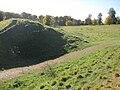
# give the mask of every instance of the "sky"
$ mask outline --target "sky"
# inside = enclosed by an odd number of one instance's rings
[[[113,7],[116,11],[116,16],[120,16],[120,0],[0,0],[0,9],[1,11],[10,12],[20,13],[25,12],[37,15],[37,16],[41,15],[45,15],[60,16],[66,16],[64,15],[71,16],[73,18],[77,19],[86,20],[84,19],[88,17],[88,14],[90,14],[92,15],[92,19],[97,18],[98,14],[99,13],[101,12],[103,16],[103,20],[108,16],[107,11],[108,13],[109,8]]]

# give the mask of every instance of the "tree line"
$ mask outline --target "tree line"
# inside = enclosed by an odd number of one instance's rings
[[[120,24],[120,17],[117,17],[115,16],[116,12],[114,9],[115,8],[110,8],[108,11],[108,17],[106,17],[105,22],[103,22],[102,17],[102,13],[99,13],[96,20],[95,17],[92,21],[91,17],[92,19],[92,15],[90,13],[87,18],[83,21],[79,19],[80,20],[75,19],[70,16],[58,16],[60,17],[56,16],[56,17],[48,15],[45,16],[41,15],[40,16],[29,14],[31,13],[22,12],[21,14],[10,12],[6,12],[0,11],[0,21],[6,20],[12,18],[19,18],[28,19],[36,21],[38,21],[43,24],[46,25],[55,27],[58,26],[72,26],[87,25],[99,25],[108,24],[106,25],[115,24]]]

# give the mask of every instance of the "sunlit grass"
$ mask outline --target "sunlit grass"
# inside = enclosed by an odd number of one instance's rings
[[[10,20],[1,21],[0,24],[0,31],[10,24],[12,21],[12,19],[8,19]]]
[[[120,52],[120,46],[113,46],[108,48],[100,50],[85,57],[80,58],[73,60],[51,67],[55,74],[55,78],[51,73],[50,67],[49,67],[44,70],[37,73],[24,75],[24,76],[10,80],[0,84],[0,89],[3,90],[4,87],[4,89],[15,90],[21,90],[19,89],[26,90],[37,90],[41,89],[45,90],[49,89],[50,90],[69,89],[75,90],[84,89],[89,89],[91,90],[96,89],[94,90],[102,88],[103,89],[107,89],[110,83],[114,83],[113,73],[120,73],[119,69],[120,67],[120,62],[119,64],[120,56],[119,58]],[[117,87],[114,85],[111,86],[111,89]],[[109,84],[105,82],[110,81]]]

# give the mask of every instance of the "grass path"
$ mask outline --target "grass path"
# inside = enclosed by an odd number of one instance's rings
[[[62,56],[53,60],[46,61],[42,63],[26,67],[15,68],[7,70],[1,71],[0,72],[0,81],[1,81],[13,78],[20,76],[24,74],[31,73],[35,71],[43,69],[49,65],[47,64],[51,65],[55,65],[66,61],[82,57],[89,54],[94,52],[100,49],[101,49],[111,46],[116,45],[120,45],[120,41],[108,41],[110,42],[106,42],[95,46],[89,47],[80,51],[76,51]]]

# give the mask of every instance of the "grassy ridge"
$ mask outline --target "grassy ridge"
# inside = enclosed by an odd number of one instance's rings
[[[76,27],[72,26],[62,27],[60,28],[63,29],[66,34],[74,36],[78,38],[79,39],[83,39],[83,41],[87,43],[86,44],[84,43],[83,46],[81,42],[78,42],[77,46],[77,50],[80,49],[90,46],[94,46],[93,45],[108,41],[115,40],[120,40],[120,25],[105,25],[103,26],[74,26]],[[70,50],[72,49],[67,49]],[[73,48],[72,50],[74,50]]]
[[[8,19],[10,20],[1,21],[0,24],[0,31],[10,24],[12,21],[12,19]]]
[[[51,67],[46,68],[45,70],[38,73],[24,75],[24,76],[10,80],[0,84],[0,89],[3,90],[3,89],[8,90],[30,90],[37,90],[41,89],[45,90],[49,89],[50,90],[58,90],[62,89],[67,90],[67,89],[78,90],[90,90],[105,89],[103,90],[110,89],[116,89],[117,87],[117,83],[115,83],[115,77],[113,77],[117,74],[120,74],[120,52],[120,46],[113,46],[108,48],[100,50],[85,57],[74,60]]]

